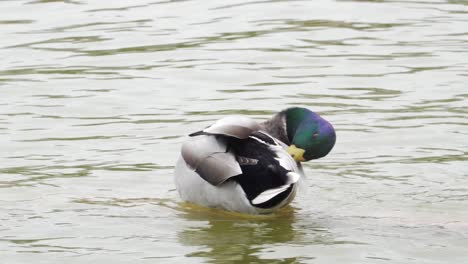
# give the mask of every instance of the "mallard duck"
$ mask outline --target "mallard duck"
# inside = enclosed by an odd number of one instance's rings
[[[188,140],[183,143],[180,156],[175,169],[175,181],[178,192],[183,200],[205,206],[225,209],[231,211],[252,214],[260,214],[269,213],[290,203],[295,195],[299,181],[303,174],[300,162],[311,160],[326,156],[334,146],[336,138],[333,126],[317,114],[305,108],[295,107],[286,109],[278,113],[269,120],[259,123],[245,116],[228,116],[217,121],[212,125],[200,131],[190,134]]]

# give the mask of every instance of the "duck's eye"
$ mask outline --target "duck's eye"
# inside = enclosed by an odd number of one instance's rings
[[[318,137],[319,133],[320,132],[316,132],[314,133],[313,133],[312,137],[314,138]]]

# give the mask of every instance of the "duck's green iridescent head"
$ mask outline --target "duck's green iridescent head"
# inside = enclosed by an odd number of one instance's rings
[[[329,153],[335,144],[336,138],[335,130],[331,124],[317,114],[305,108],[296,107],[284,110],[288,140],[289,140],[290,144],[288,151],[297,162],[306,161],[323,157]]]

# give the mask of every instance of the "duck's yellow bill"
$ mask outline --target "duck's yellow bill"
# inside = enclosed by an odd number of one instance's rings
[[[305,160],[303,156],[305,152],[305,150],[297,147],[294,145],[290,145],[287,150],[288,153],[294,158],[296,162],[300,162]]]

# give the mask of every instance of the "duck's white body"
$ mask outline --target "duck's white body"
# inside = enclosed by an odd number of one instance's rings
[[[227,182],[220,186],[213,186],[199,176],[196,172],[189,168],[183,158],[179,156],[175,171],[175,179],[176,187],[182,200],[187,201],[208,207],[221,208],[231,211],[242,212],[252,214],[260,213],[249,203],[245,194],[240,185],[233,181]]]
[[[286,151],[282,143],[263,132],[254,132],[257,128],[250,119],[236,118],[223,119],[203,131],[203,133],[189,138],[182,147],[182,154],[179,158],[175,170],[175,184],[180,195],[183,200],[209,207],[221,208],[231,211],[253,214],[269,213],[290,203],[295,196],[299,179],[302,173],[294,160]],[[276,166],[276,177],[284,178],[284,183],[271,187],[266,188],[252,196],[252,192],[248,185],[253,185],[250,181],[241,184],[236,178],[239,174],[255,178],[257,176],[245,174],[251,169],[259,169],[263,175],[258,179],[265,179],[265,169],[261,163],[265,160],[264,154],[269,161],[273,160],[272,164],[267,164],[269,168]],[[253,153],[250,158],[237,155],[243,151],[250,153],[250,147],[258,149],[251,149]],[[238,141],[243,144],[242,149],[236,152],[230,149],[235,149]],[[238,123],[248,128],[250,132],[242,128],[240,133]],[[231,124],[235,122],[235,129],[227,128]],[[255,182],[258,186],[263,184],[260,180]],[[264,152],[258,152],[259,147],[264,148]],[[278,170],[284,171],[282,175]],[[251,133],[257,133],[256,137]],[[271,202],[271,206],[267,203]]]

